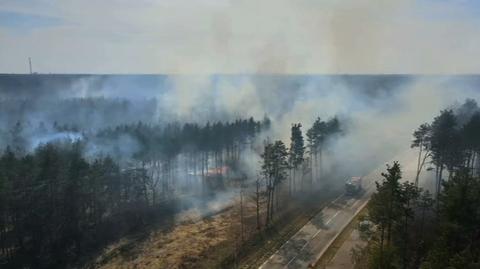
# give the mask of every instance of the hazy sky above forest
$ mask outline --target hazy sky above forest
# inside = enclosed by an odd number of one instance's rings
[[[473,0],[313,0],[139,0],[134,1],[124,0],[0,0],[0,73],[28,73],[28,57],[32,56],[34,70],[43,73],[192,73],[200,74],[223,73],[432,73],[438,74],[479,73],[480,63],[476,56],[480,55],[480,2]]]

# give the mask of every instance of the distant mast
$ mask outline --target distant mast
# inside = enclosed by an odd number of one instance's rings
[[[28,58],[29,62],[29,68],[30,74],[33,74],[32,70],[32,66],[31,59],[30,57]]]

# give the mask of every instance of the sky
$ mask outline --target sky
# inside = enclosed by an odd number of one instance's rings
[[[104,0],[0,0],[0,73],[28,73],[28,57],[32,58],[34,71],[41,73],[135,73],[190,74],[237,73],[322,74],[470,74],[480,72],[480,1],[469,0],[281,0]]]

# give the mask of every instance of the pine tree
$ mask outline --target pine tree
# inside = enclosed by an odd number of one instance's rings
[[[449,171],[451,176],[454,173],[455,169],[462,164],[464,159],[463,150],[460,144],[461,140],[460,134],[457,128],[457,120],[452,110],[443,110],[434,120],[431,126],[431,149],[432,159],[437,168],[436,191],[438,202],[438,196],[440,192],[443,179],[443,173],[446,167]]]
[[[462,130],[464,140],[468,151],[468,155],[465,166],[470,170],[472,175],[478,174],[475,172],[476,168],[476,163],[478,163],[478,154],[480,151],[480,112],[475,112],[471,117],[469,121],[465,124]]]
[[[396,162],[391,166],[387,166],[387,173],[382,173],[383,178],[381,182],[376,182],[377,192],[373,194],[368,206],[369,214],[371,219],[377,226],[380,232],[379,253],[379,258],[380,268],[387,268],[384,254],[384,246],[390,247],[391,241],[393,223],[398,220],[401,215],[400,213],[401,209],[401,190],[399,181],[401,177],[400,163]]]
[[[274,215],[274,202],[276,189],[279,184],[286,178],[286,171],[288,167],[287,155],[288,156],[287,150],[283,142],[278,140],[273,143],[268,143],[265,145],[264,152],[261,157],[262,157],[262,174],[266,181],[267,208],[266,225],[270,225]]]
[[[418,182],[420,174],[425,164],[426,160],[430,157],[431,141],[431,128],[429,124],[426,123],[421,125],[417,130],[415,130],[413,134],[414,140],[412,141],[411,148],[418,148],[419,150],[417,162],[417,168],[415,180],[415,185],[418,186]]]
[[[291,180],[293,181],[293,191],[296,192],[296,172],[299,166],[303,163],[304,159],[304,154],[305,150],[304,141],[301,129],[302,125],[300,123],[296,124],[293,124],[291,128],[291,142],[289,152],[289,160],[290,166],[293,171],[293,176]],[[289,189],[291,192],[291,187]]]

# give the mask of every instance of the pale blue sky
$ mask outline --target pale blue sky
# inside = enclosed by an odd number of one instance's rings
[[[206,0],[107,0],[97,1],[75,0],[0,0],[0,72],[28,72],[27,58],[32,57],[35,71],[46,73],[248,73],[444,73],[479,73],[480,63],[475,57],[480,54],[480,1],[468,0],[404,0],[400,1],[352,0],[264,0],[260,1]]]
[[[6,28],[13,32],[33,29],[35,28],[50,27],[59,26],[65,23],[65,21],[59,18],[54,17],[23,13],[8,11],[0,11],[0,27]]]

